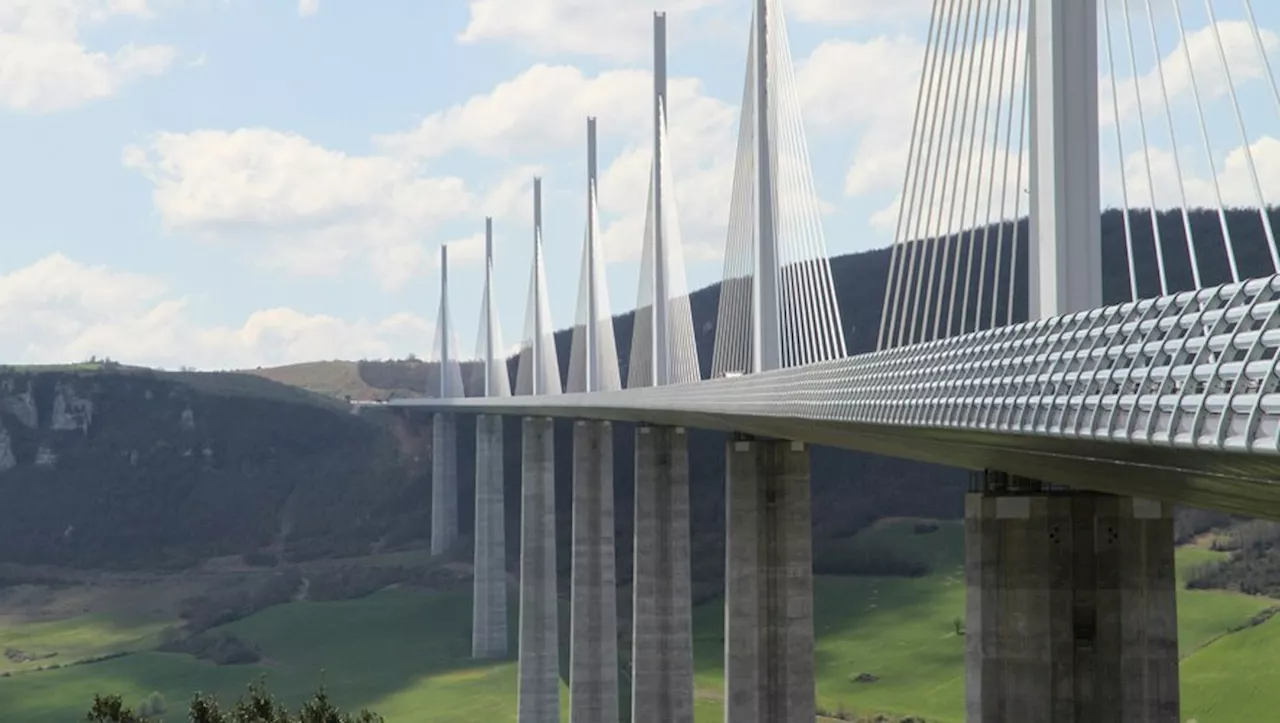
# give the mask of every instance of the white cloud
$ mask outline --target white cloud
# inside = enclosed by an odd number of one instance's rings
[[[904,174],[924,50],[923,43],[907,36],[883,36],[864,41],[828,41],[818,46],[797,70],[797,89],[808,124],[818,133],[854,134],[858,139],[845,180],[845,196],[897,194]],[[896,200],[890,207],[877,213],[872,219],[873,227],[892,227]]]
[[[532,52],[545,55],[566,54],[602,57],[613,60],[635,60],[648,57],[651,47],[651,3],[637,0],[469,0],[469,22],[459,37],[460,42],[506,41]],[[789,17],[800,21],[827,25],[881,23],[900,25],[928,18],[933,0],[790,0],[786,9]],[[731,27],[736,28],[750,15],[750,6],[740,0],[668,0],[662,8],[670,18],[669,32],[679,41],[685,28],[696,28],[696,42],[704,42],[709,33],[719,34]],[[705,10],[722,10],[719,15]]]
[[[1257,208],[1258,198],[1243,146],[1237,146],[1215,161],[1215,176],[1209,176],[1206,168],[1189,169],[1188,158],[1195,155],[1194,149],[1180,149],[1183,184],[1189,207],[1217,208],[1217,201],[1213,185],[1216,178],[1225,206]],[[1270,136],[1263,136],[1249,145],[1258,175],[1258,185],[1267,204],[1280,203],[1280,140]],[[1178,184],[1178,175],[1172,151],[1165,148],[1153,148],[1150,153],[1151,174],[1155,181],[1154,188],[1157,208],[1179,208],[1182,202]],[[1130,208],[1145,208],[1151,205],[1151,186],[1147,180],[1147,158],[1141,151],[1127,154],[1124,169]],[[1104,177],[1104,202],[1117,206],[1122,202],[1119,176],[1112,174]]]
[[[0,276],[0,348],[5,349],[7,363],[53,363],[107,357],[126,363],[172,368],[188,365],[211,369],[245,368],[331,358],[387,358],[422,352],[430,346],[432,325],[422,318],[402,314],[375,321],[348,321],[321,314],[311,315],[287,308],[266,309],[249,315],[239,326],[202,326],[193,319],[187,299],[177,296],[159,279],[81,263],[55,253],[27,267]]]
[[[437,247],[423,245],[428,233],[446,220],[471,219],[473,231],[449,242],[461,244],[453,258],[463,261],[479,258],[482,216],[491,215],[507,228],[529,221],[529,180],[539,167],[531,162],[582,149],[587,115],[599,115],[602,142],[623,148],[602,171],[600,196],[606,254],[611,261],[635,261],[641,248],[652,143],[651,72],[623,68],[590,75],[573,66],[538,64],[486,92],[431,114],[406,131],[375,137],[376,156],[349,156],[325,149],[299,136],[261,129],[164,134],[126,152],[126,163],[145,172],[155,184],[154,199],[161,217],[170,228],[221,241],[240,239],[254,243],[262,262],[298,273],[331,273],[358,258],[367,260],[386,285],[394,287],[433,264]],[[801,66],[796,89],[812,127],[864,136],[853,168],[868,173],[867,188],[902,175],[879,156],[907,143],[899,116],[911,114],[919,44],[905,38],[882,38],[864,43],[827,43]],[[716,260],[723,252],[735,155],[738,103],[711,97],[698,79],[678,77],[669,79],[670,152],[686,256],[689,261]],[[464,186],[461,180],[424,178],[422,168],[454,154],[486,157],[517,165],[486,188]]]
[[[444,221],[477,213],[475,200],[458,177],[426,177],[415,164],[387,156],[351,156],[319,146],[300,136],[267,129],[242,129],[230,132],[209,130],[158,134],[145,146],[129,146],[124,153],[124,164],[143,173],[154,184],[153,201],[166,227],[214,242],[247,245],[261,264],[303,275],[332,275],[346,266],[366,265],[388,288],[397,288],[435,262],[422,241],[428,233]]]
[[[302,17],[308,17],[316,15],[319,10],[319,0],[298,0],[298,14]]]
[[[458,150],[494,157],[543,153],[583,142],[586,116],[601,115],[600,135],[623,132],[634,138],[650,126],[652,77],[648,70],[612,70],[590,78],[575,66],[537,64],[486,93],[474,95],[465,102],[430,115],[409,131],[378,137],[378,143],[389,152],[431,159]],[[677,80],[668,85],[674,99],[700,93],[699,82]]]
[[[485,216],[494,218],[495,229],[495,244],[501,244],[504,238],[531,238],[532,220],[532,182],[534,177],[543,174],[543,166],[517,166],[508,171],[487,187],[482,194],[483,200],[477,204]],[[483,219],[477,215],[472,225],[478,230],[461,237],[452,238],[445,242],[449,249],[449,261],[451,268],[461,264],[478,263],[484,259],[484,234]]]
[[[798,86],[809,124],[820,133],[829,130],[857,134],[858,141],[845,181],[846,196],[893,193],[893,202],[872,214],[870,225],[886,231],[898,223],[899,193],[906,168],[916,96],[924,61],[923,42],[913,37],[878,37],[863,42],[829,41],[820,45],[798,71]],[[1189,28],[1186,41],[1210,125],[1220,125],[1229,138],[1235,133],[1226,76],[1222,69],[1213,27]],[[1172,153],[1161,146],[1167,137],[1159,75],[1150,61],[1140,66],[1138,79],[1148,123],[1155,134],[1150,140],[1158,206],[1167,208],[1179,204]],[[987,163],[972,176],[968,201],[963,200],[963,177],[953,170],[955,183],[947,183],[931,204],[927,202],[920,228],[946,226],[953,199],[985,209],[985,199],[975,196],[1001,177],[1006,167],[1002,138],[997,149],[987,142],[986,160],[997,160],[994,174]],[[1236,88],[1265,77],[1251,29],[1241,21],[1221,21],[1218,27]],[[1194,147],[1197,136],[1186,123],[1194,122],[1194,114],[1178,120],[1182,143],[1193,144],[1182,152],[1183,172],[1191,204],[1213,204],[1212,187],[1207,168],[1196,170],[1196,163],[1203,165],[1203,149]],[[1190,76],[1183,47],[1166,45],[1162,64],[1167,93],[1178,114],[1192,113]],[[1215,159],[1227,204],[1257,204],[1242,149]],[[1128,136],[1136,134],[1136,98],[1124,42],[1117,36],[1119,111]],[[857,3],[836,3],[823,0],[798,0],[791,7],[793,16],[834,21],[872,10]],[[1143,157],[1132,153],[1137,139],[1128,137],[1126,168],[1132,206],[1149,203]],[[1280,198],[1280,177],[1271,180],[1267,162],[1270,138],[1251,138],[1266,199]],[[1105,130],[1114,122],[1109,77],[1102,77],[1100,89],[1101,119]],[[1107,199],[1119,203],[1119,180],[1103,171]],[[1280,36],[1265,29],[1260,32],[1267,51],[1274,54],[1280,46]],[[1102,138],[1104,154],[1114,151],[1114,132],[1107,129]],[[1020,87],[1022,71],[1002,84],[1005,89]],[[1011,176],[1005,200],[1011,212],[1015,188]],[[885,13],[895,13],[894,4],[879,4]],[[981,52],[981,46],[967,51],[970,60]],[[921,8],[902,7],[903,17]],[[1139,26],[1145,39],[1145,19],[1138,19]],[[948,131],[945,122],[933,135]],[[1001,201],[997,187],[996,207]]]
[[[932,0],[791,0],[787,7],[790,16],[801,21],[819,23],[848,23],[891,22],[898,23],[916,20],[922,17],[927,18],[933,4]]]
[[[161,74],[172,65],[177,52],[171,46],[126,44],[110,52],[94,51],[87,48],[81,38],[83,27],[117,16],[147,17],[149,9],[145,0],[9,0],[0,5],[0,105],[15,110],[39,113],[66,109],[116,94],[122,87],[142,77]]]
[[[1005,44],[1002,30],[999,39],[990,36],[941,60],[939,67],[955,64],[956,73],[981,72],[982,81],[970,84],[950,80],[945,73],[934,85],[951,89],[948,100],[934,99],[927,127],[916,129],[917,137],[934,140],[918,153],[913,165],[922,165],[926,155],[930,162],[923,178],[934,180],[919,187],[907,224],[907,232],[936,233],[986,222],[989,195],[993,218],[1000,218],[1002,207],[1011,215],[1018,190],[1014,181],[1017,157],[1004,153],[1010,130],[1017,136],[1017,115],[1008,116],[1011,96],[1020,95],[1026,64],[1013,62],[1023,41],[1020,33]],[[809,121],[820,133],[830,131],[855,135],[858,140],[845,178],[844,195],[889,199],[888,203],[870,214],[870,227],[888,232],[897,228],[921,80],[925,67],[925,44],[914,36],[880,36],[863,41],[828,41],[817,48],[799,70],[798,87]],[[1002,184],[1007,167],[1010,182]],[[950,110],[940,113],[940,102]],[[982,139],[971,143],[970,136]]]
[[[648,183],[652,128],[652,76],[649,71],[630,69],[606,71],[593,77],[572,66],[537,65],[486,93],[426,117],[415,129],[377,139],[385,153],[429,159],[460,151],[507,159],[546,155],[585,146],[585,117],[598,114],[600,139],[624,138],[624,149],[601,173],[600,199],[602,212],[610,217],[603,232],[609,260],[631,260],[638,257]],[[700,80],[672,77],[668,82],[670,129],[669,150],[673,163],[687,252],[694,258],[717,257],[724,242],[722,235],[727,216],[734,146],[735,106],[707,95]],[[500,188],[490,195],[501,207],[512,201],[528,207],[523,191],[518,198]],[[508,181],[521,184],[528,175]]]
[[[652,3],[633,0],[469,0],[470,17],[467,26],[458,37],[460,42],[506,41],[536,53],[553,54],[561,53],[598,56],[618,60],[633,60],[647,56],[650,50]],[[718,4],[723,0],[669,0],[664,8],[670,18],[684,16],[702,8]]]
[[[1238,89],[1245,83],[1265,79],[1265,68],[1257,49],[1257,39],[1248,23],[1241,21],[1218,21],[1216,33],[1213,25],[1188,30],[1186,39],[1164,55],[1158,69],[1153,62],[1149,68],[1139,65],[1136,90],[1133,71],[1128,59],[1128,39],[1117,29],[1115,39],[1115,59],[1120,74],[1101,77],[1099,84],[1100,119],[1103,126],[1114,126],[1117,107],[1122,123],[1136,121],[1139,95],[1149,123],[1163,115],[1166,95],[1171,104],[1192,100],[1192,69],[1201,101],[1206,104],[1218,98],[1229,103],[1230,85]],[[1266,52],[1273,57],[1280,46],[1280,36],[1271,30],[1260,29],[1259,34]],[[1206,108],[1208,116],[1230,112],[1228,105],[1218,110]],[[1113,103],[1111,82],[1116,82],[1117,102]],[[1222,55],[1226,56],[1231,83],[1223,67]],[[1161,87],[1160,71],[1163,72],[1165,87]],[[1223,46],[1221,55],[1218,44],[1219,35]],[[1186,62],[1190,54],[1191,68]]]
[[[1136,79],[1131,73],[1122,27],[1113,20],[1120,75],[1117,79],[1118,102],[1113,105],[1110,75],[1100,79],[1103,203],[1118,208],[1123,202],[1121,178],[1126,182],[1130,208],[1145,208],[1152,205],[1152,184],[1148,182],[1148,172],[1154,178],[1154,206],[1164,209],[1181,207],[1182,197],[1178,182],[1180,176],[1189,207],[1217,207],[1214,180],[1220,186],[1224,205],[1256,207],[1259,201],[1242,142],[1222,57],[1225,54],[1231,82],[1240,100],[1264,202],[1272,204],[1280,202],[1280,141],[1257,128],[1268,124],[1252,110],[1250,94],[1258,90],[1265,107],[1271,105],[1266,72],[1257,48],[1258,38],[1272,57],[1280,46],[1280,35],[1262,28],[1257,38],[1246,22],[1228,20],[1198,28],[1189,28],[1185,41],[1164,54],[1157,69],[1152,59],[1139,65]],[[1118,107],[1125,155],[1121,170],[1116,147],[1116,111]],[[1203,116],[1214,158],[1208,159],[1200,128]],[[1191,81],[1193,67],[1203,115],[1195,110]],[[1138,124],[1138,93],[1141,97],[1145,126]],[[1169,136],[1170,118],[1177,137]],[[1159,70],[1163,70],[1165,86],[1162,90]]]

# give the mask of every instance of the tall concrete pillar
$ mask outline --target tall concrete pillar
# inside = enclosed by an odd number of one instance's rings
[[[725,723],[812,723],[815,718],[815,690],[810,483],[810,459],[806,447],[798,442],[737,438],[727,444],[727,557],[726,574]]]
[[[641,426],[636,429],[635,474],[632,659],[632,723],[693,723],[693,669],[688,440],[683,428]]]
[[[432,503],[431,554],[435,556],[443,554],[451,549],[456,542],[458,534],[457,501],[458,480],[457,475],[457,419],[451,414],[435,413],[433,417],[432,430],[433,435],[432,454]]]
[[[999,486],[968,495],[966,502],[966,618],[967,718],[970,723],[1176,723],[1180,720],[1173,524],[1170,507],[1159,502],[1084,492],[1046,490],[992,473],[986,478]]]
[[[573,466],[570,679],[570,723],[617,723],[619,718],[618,652],[612,425],[608,422],[579,421],[574,426],[574,462]]]
[[[559,639],[556,558],[554,448],[553,420],[545,418],[525,418],[523,422],[522,449],[521,575],[520,579],[518,723],[560,723]]]
[[[508,652],[507,595],[505,560],[505,521],[503,453],[503,417],[491,415],[482,415],[477,418],[476,460],[472,656],[477,659],[497,659],[506,657]]]

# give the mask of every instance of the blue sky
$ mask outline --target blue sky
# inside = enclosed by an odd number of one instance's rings
[[[553,317],[559,326],[572,321],[584,220],[585,116],[599,116],[602,172],[601,203],[614,311],[634,305],[648,157],[651,3],[632,0],[91,0],[0,0],[0,351],[3,362],[52,362],[99,356],[168,367],[232,368],[329,358],[387,357],[429,353],[438,294],[436,259],[440,243],[455,243],[452,303],[464,350],[472,348],[480,289],[479,238],[485,214],[495,216],[499,308],[507,342],[515,342],[524,311],[531,243],[530,178],[544,175],[545,235]],[[930,3],[925,0],[789,0],[790,32],[829,252],[839,254],[890,244]],[[746,0],[670,0],[671,134],[691,287],[718,279],[750,6]],[[1280,116],[1248,43],[1227,33],[1264,187],[1280,192],[1280,151],[1271,139]],[[1218,172],[1231,199],[1252,192],[1230,159],[1241,143],[1232,119],[1217,112],[1212,116]],[[1191,195],[1208,193],[1207,171],[1183,159]],[[1280,10],[1257,2],[1261,26],[1280,27]],[[1223,23],[1242,17],[1239,1],[1217,0]],[[1202,4],[1183,2],[1193,27],[1205,26]],[[1138,58],[1144,76],[1153,66],[1149,50]],[[1186,132],[1178,141],[1195,150],[1199,138]],[[1159,206],[1174,202],[1158,181]]]

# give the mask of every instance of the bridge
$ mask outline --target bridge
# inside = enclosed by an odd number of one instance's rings
[[[619,707],[611,422],[637,423],[631,721],[638,723],[690,723],[694,718],[687,427],[727,430],[725,717],[726,723],[811,723],[815,716],[808,444],[830,445],[964,467],[976,472],[966,503],[966,710],[970,722],[1174,722],[1180,721],[1172,505],[1188,504],[1280,520],[1280,255],[1268,213],[1258,211],[1270,263],[1247,263],[1236,245],[1216,176],[1218,229],[1193,230],[1175,125],[1162,63],[1156,63],[1161,99],[1139,85],[1133,46],[1145,34],[1129,9],[1147,0],[934,0],[876,352],[849,356],[835,296],[795,83],[782,0],[754,0],[712,365],[705,375],[698,363],[667,138],[665,14],[655,13],[653,151],[636,320],[624,379],[612,323],[599,230],[595,119],[588,119],[585,243],[567,378],[561,376],[546,293],[540,183],[534,180],[534,261],[514,389],[504,360],[492,286],[492,225],[489,221],[480,338],[484,396],[466,398],[450,313],[445,259],[435,353],[441,369],[439,396],[388,403],[433,418],[432,551],[443,555],[457,539],[456,415],[478,414],[473,653],[478,659],[507,656],[502,417],[522,418],[518,720],[523,723],[560,721],[559,621],[556,589],[553,418],[574,418],[569,704],[573,723],[618,723]],[[1120,173],[1129,301],[1102,304],[1102,127],[1114,124],[1118,158],[1126,159],[1117,48],[1127,49],[1134,80],[1127,109],[1138,113],[1150,208],[1131,208],[1127,174]],[[1214,159],[1197,74],[1231,71],[1211,0],[1207,10],[1221,68],[1193,65],[1180,1],[1174,0],[1175,44],[1163,47],[1149,3],[1144,14],[1155,54],[1184,52],[1206,155]],[[1174,149],[1181,226],[1173,238],[1158,217],[1147,122],[1164,114]],[[1258,209],[1266,207],[1235,90],[1230,91]],[[1266,80],[1280,105],[1263,38],[1248,0],[1243,2]],[[1017,293],[1007,282],[1026,273],[1028,321],[1014,324]],[[1152,256],[1157,273],[1140,275],[1135,258]]]

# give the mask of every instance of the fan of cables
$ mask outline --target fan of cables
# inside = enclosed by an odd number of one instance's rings
[[[1270,58],[1280,40],[1259,26],[1251,0],[1098,0],[1101,189],[1107,211],[1101,216],[1105,303],[1115,303],[1280,273],[1273,218],[1255,155],[1276,141],[1248,128],[1271,119],[1261,108],[1280,105]],[[1028,229],[1023,214],[1028,179],[1029,84],[1027,32],[1032,0],[935,0],[919,89],[878,340],[880,349],[917,343],[1012,323],[1025,318]]]
[[[820,203],[812,173],[782,3],[766,3],[765,48],[760,47],[756,17],[749,46],[731,198],[730,213],[712,368],[713,377],[759,370],[762,346],[776,346],[779,367],[799,366],[846,356],[846,345],[825,243]],[[758,323],[761,336],[776,334],[776,338],[754,338]],[[759,83],[760,67],[764,67],[765,83]],[[768,102],[760,103],[761,84]],[[776,324],[763,322],[763,318],[776,318]]]

